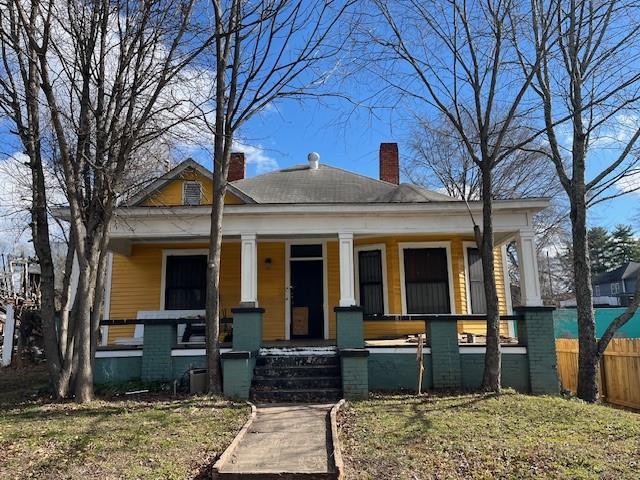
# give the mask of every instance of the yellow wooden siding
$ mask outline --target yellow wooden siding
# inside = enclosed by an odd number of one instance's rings
[[[339,258],[338,241],[330,241],[326,243],[326,260],[327,264],[326,268],[328,280],[328,297],[327,301],[329,310],[329,337],[333,339],[336,337],[336,317],[334,308],[339,305],[340,294],[339,277]]]
[[[201,183],[202,187],[202,205],[210,205],[212,201],[212,193],[213,191],[212,180],[194,171],[184,171],[180,177],[170,182],[143,202],[143,206],[178,206],[183,205],[183,185],[185,181],[197,181]],[[225,197],[225,204],[241,204],[245,202],[229,192]]]
[[[258,298],[259,306],[265,309],[263,328],[263,340],[278,340],[285,339],[285,242],[259,242],[257,251],[258,263]],[[266,263],[269,258],[271,263]]]

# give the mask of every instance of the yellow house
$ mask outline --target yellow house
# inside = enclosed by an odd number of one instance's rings
[[[366,321],[365,336],[368,340],[398,338],[424,329],[423,321],[411,321],[411,315],[424,314],[470,315],[484,313],[482,269],[473,234],[473,223],[481,221],[481,202],[466,203],[412,184],[399,183],[397,144],[380,144],[380,176],[379,180],[320,163],[318,155],[310,153],[308,163],[245,179],[244,155],[233,154],[224,212],[220,288],[221,318],[229,318],[231,309],[242,304],[263,307],[263,341],[295,340],[332,342],[336,334],[335,306],[362,305]],[[212,177],[211,171],[188,159],[154,182],[117,211],[111,231],[104,318],[111,320],[151,318],[179,318],[204,314]],[[497,267],[495,273],[502,314],[512,314],[504,245],[516,239],[523,305],[541,305],[532,222],[532,216],[549,205],[547,199],[496,200],[494,210]],[[103,344],[114,345],[136,343],[136,325],[110,324],[103,331]],[[484,323],[468,320],[458,322],[458,332],[480,333]],[[504,322],[502,333],[513,336],[512,324]]]

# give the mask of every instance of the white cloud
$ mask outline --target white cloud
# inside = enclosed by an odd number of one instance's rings
[[[279,165],[277,161],[268,155],[263,147],[259,145],[250,145],[246,144],[241,141],[234,141],[234,150],[240,151],[245,153],[246,161],[248,165],[255,165],[257,175],[279,169]]]

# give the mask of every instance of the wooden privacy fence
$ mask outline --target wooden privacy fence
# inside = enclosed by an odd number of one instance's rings
[[[598,383],[601,397],[609,403],[640,409],[640,339],[613,339],[610,343],[600,364]],[[577,385],[578,359],[578,339],[557,339],[556,344],[558,367],[558,372],[563,388],[575,392]]]

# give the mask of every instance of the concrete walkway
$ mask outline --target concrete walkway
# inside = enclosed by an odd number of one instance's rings
[[[240,478],[244,474],[280,474],[285,473],[310,474],[319,474],[317,478],[329,474],[334,468],[327,449],[331,448],[328,415],[333,404],[265,404],[257,406],[257,415],[250,427],[219,472],[222,477],[227,476]]]

